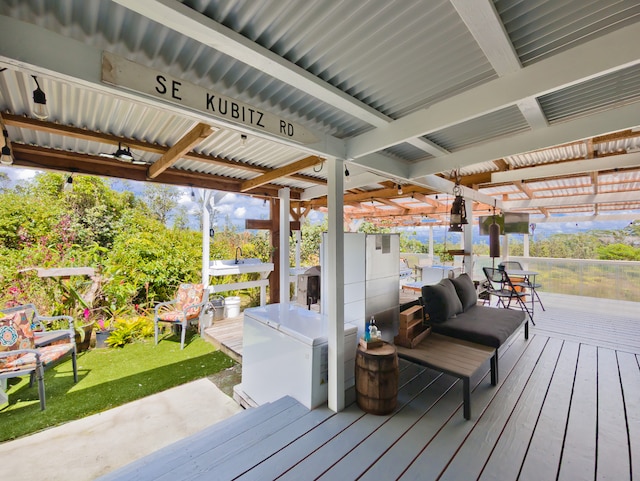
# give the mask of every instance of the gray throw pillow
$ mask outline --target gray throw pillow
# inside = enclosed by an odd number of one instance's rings
[[[438,284],[432,285],[427,285],[422,287],[422,294],[425,310],[429,317],[429,323],[440,323],[446,321],[448,318],[453,317],[458,313],[463,312],[463,308],[454,286],[450,279],[443,279]]]
[[[477,304],[477,292],[473,281],[467,273],[464,273],[456,278],[451,279],[462,305],[463,310],[465,311]]]

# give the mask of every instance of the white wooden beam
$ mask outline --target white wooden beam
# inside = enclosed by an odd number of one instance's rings
[[[561,207],[590,204],[614,203],[629,202],[640,202],[640,191],[630,191],[628,192],[602,193],[598,194],[575,195],[560,197],[540,198],[521,200],[507,201],[503,201],[503,207],[505,211],[516,211],[520,209],[533,208],[546,208]]]
[[[502,158],[513,155],[571,142],[609,132],[623,130],[638,124],[638,103],[633,103],[603,111],[584,117],[552,125],[546,128],[528,131],[484,143],[441,157],[413,164],[410,180],[425,175],[448,171],[453,167],[460,168],[478,163]]]
[[[640,152],[623,154],[598,158],[577,160],[551,164],[542,165],[508,171],[491,173],[491,183],[502,183],[519,181],[523,180],[542,179],[575,174],[581,174],[587,172],[594,172],[619,168],[631,168],[640,166]]]
[[[435,175],[427,175],[413,179],[412,179],[411,183],[441,192],[451,194],[456,183]],[[493,206],[496,198],[467,187],[465,186],[461,186],[464,198],[491,205]],[[501,209],[501,200],[497,200],[497,207]]]
[[[387,126],[379,127],[349,140],[347,147],[347,157],[355,159],[363,156],[452,125],[470,119],[513,105],[524,99],[537,96],[596,77],[640,63],[640,22],[633,24],[610,33],[538,62],[514,72],[417,111],[393,122]],[[637,121],[631,125],[637,125]]]
[[[541,218],[531,216],[530,221],[537,224],[544,223],[573,223],[603,221],[633,221],[638,219],[638,213],[629,213],[627,214],[607,214],[566,216],[561,215],[552,216]]]
[[[343,161],[330,157],[327,162],[328,168],[328,184],[329,188],[328,203],[328,233],[327,237],[329,258],[324,260],[327,274],[327,285],[331,287],[327,293],[328,339],[328,407],[335,412],[341,411],[345,408],[344,375],[344,261],[343,192],[344,166]]]

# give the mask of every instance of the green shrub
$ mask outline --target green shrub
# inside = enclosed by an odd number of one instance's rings
[[[131,319],[117,319],[114,324],[114,329],[105,343],[111,347],[121,347],[136,340],[154,336],[154,328],[153,321],[146,317],[141,316]]]

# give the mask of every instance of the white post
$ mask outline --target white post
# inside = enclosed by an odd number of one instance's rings
[[[202,190],[202,194],[200,197],[201,203],[200,207],[202,216],[202,283],[206,289],[209,285],[210,278],[209,274],[210,262],[210,239],[209,232],[211,224],[210,219],[210,213],[208,208],[209,200],[211,196],[211,192],[208,190]]]
[[[279,227],[280,231],[279,241],[280,261],[280,273],[279,277],[280,285],[280,304],[288,304],[290,301],[290,247],[289,243],[290,223],[290,188],[283,188],[278,191],[280,214],[280,223]]]
[[[330,255],[325,259],[326,265],[328,292],[321,294],[327,296],[328,334],[328,407],[335,412],[343,410],[345,406],[344,377],[344,239],[343,212],[343,197],[344,161],[330,157],[326,163],[328,170],[328,247],[327,251]]]
[[[431,264],[433,265],[434,257],[434,240],[433,229],[433,225],[429,225],[429,259],[431,260]]]
[[[465,202],[465,206],[466,216],[469,222],[468,224],[463,226],[463,248],[465,252],[463,259],[463,271],[469,274],[473,278],[473,237],[472,233],[473,229],[473,201]]]
[[[523,247],[523,256],[525,257],[529,257],[530,255],[530,243],[529,245],[530,238],[529,234],[524,234]]]

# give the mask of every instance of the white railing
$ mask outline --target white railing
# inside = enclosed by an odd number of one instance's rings
[[[521,262],[524,269],[535,271],[539,273],[535,280],[542,285],[541,291],[563,294],[614,299],[640,302],[640,262],[634,261],[621,261],[527,257],[510,256],[508,260]],[[474,278],[479,279],[483,277],[482,266],[492,266],[492,259],[486,256],[478,256],[474,266]],[[496,264],[500,261],[496,258]]]
[[[524,269],[536,271],[540,274],[536,278],[536,282],[542,284],[541,291],[562,294],[640,302],[640,261],[620,261],[530,257],[510,256],[508,260],[520,262]],[[487,256],[474,256],[473,277],[476,281],[484,279],[482,267],[497,266],[502,259],[493,259]],[[401,257],[406,259],[411,267],[426,260],[428,254],[401,253]]]

